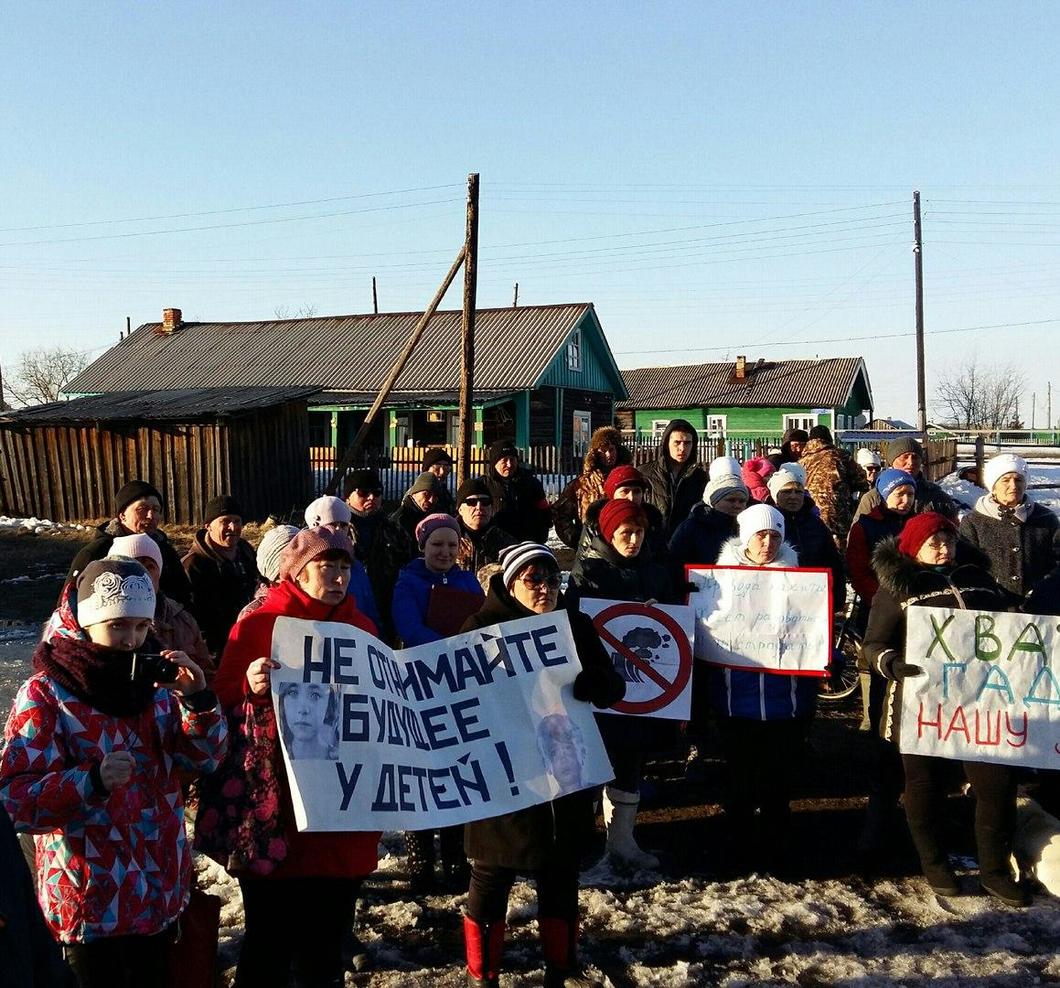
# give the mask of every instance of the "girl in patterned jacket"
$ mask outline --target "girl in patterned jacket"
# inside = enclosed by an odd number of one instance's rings
[[[35,834],[40,904],[51,932],[63,945],[82,988],[164,985],[168,950],[190,893],[192,862],[185,832],[181,784],[185,773],[212,772],[224,756],[227,742],[226,726],[215,696],[206,687],[203,671],[183,651],[162,651],[170,667],[143,669],[140,655],[159,650],[148,634],[155,607],[155,592],[145,568],[129,558],[92,561],[77,580],[77,608],[81,634],[40,643],[33,656],[34,673],[20,689],[5,729],[6,746],[0,759],[0,800],[19,830]]]

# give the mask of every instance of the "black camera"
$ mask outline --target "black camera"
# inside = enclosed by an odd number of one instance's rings
[[[133,652],[130,679],[135,682],[166,683],[175,681],[178,675],[180,666],[159,654]]]

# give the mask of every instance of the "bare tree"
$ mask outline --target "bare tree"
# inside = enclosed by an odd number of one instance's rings
[[[964,363],[940,376],[934,403],[951,425],[962,428],[1003,428],[1011,421],[1016,413],[1020,396],[1026,386],[1024,375],[1011,364],[996,365],[987,367],[980,366],[977,357],[973,356]]]
[[[34,404],[58,401],[66,384],[84,369],[88,362],[85,352],[59,347],[49,348],[38,348],[25,351],[20,355],[14,380],[5,383],[8,391],[19,401],[25,404]]]
[[[310,303],[305,303],[292,313],[290,307],[285,304],[274,307],[274,314],[277,319],[282,320],[290,318],[311,318],[317,314],[317,307]]]

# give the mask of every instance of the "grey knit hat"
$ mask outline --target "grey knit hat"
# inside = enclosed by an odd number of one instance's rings
[[[720,475],[714,479],[711,479],[705,487],[703,495],[704,502],[713,507],[730,494],[735,493],[741,493],[749,499],[749,490],[740,477],[733,475]]]
[[[258,546],[256,556],[256,563],[258,571],[268,582],[273,583],[278,581],[282,553],[284,549],[299,531],[298,527],[287,525],[278,525],[265,533]]]

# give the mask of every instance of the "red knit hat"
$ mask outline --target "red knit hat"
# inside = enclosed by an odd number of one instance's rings
[[[601,534],[606,541],[610,543],[617,528],[625,522],[633,522],[647,529],[647,518],[643,508],[627,500],[619,499],[610,501],[601,509],[599,517],[599,527]]]
[[[630,464],[615,466],[610,472],[605,480],[604,489],[605,496],[609,499],[613,499],[618,488],[625,486],[645,489],[649,486],[642,473]]]
[[[898,546],[901,553],[914,559],[925,542],[939,531],[946,530],[956,534],[958,528],[951,520],[936,512],[924,512],[909,519],[905,524],[898,542]]]

